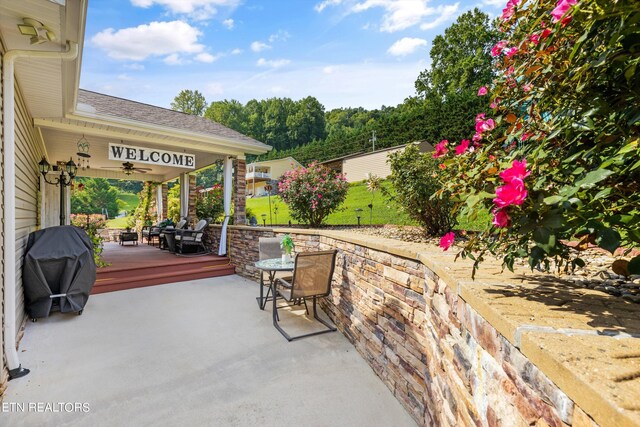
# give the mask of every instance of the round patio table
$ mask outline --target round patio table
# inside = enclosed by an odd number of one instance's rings
[[[274,294],[275,278],[275,274],[280,271],[293,271],[295,265],[293,260],[289,262],[283,263],[281,258],[274,258],[257,261],[254,265],[261,271],[260,278],[260,296],[256,298],[258,305],[262,311],[269,300],[269,292],[273,296]],[[269,276],[269,288],[266,296],[263,295],[264,279],[262,272],[267,272]]]

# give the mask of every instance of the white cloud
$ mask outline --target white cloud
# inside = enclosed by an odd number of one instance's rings
[[[506,1],[504,0],[483,0],[483,4],[498,7],[504,7],[506,3]]]
[[[163,61],[167,64],[170,65],[180,65],[184,63],[183,59],[176,53],[174,53],[165,57]]]
[[[331,74],[335,72],[336,71],[336,67],[334,66],[325,66],[322,71],[323,71],[324,74]]]
[[[239,4],[241,0],[131,0],[131,3],[135,6],[146,8],[156,5],[162,6],[170,12],[176,14],[188,15],[190,18],[198,20],[207,20],[216,14],[219,8],[226,8],[233,11]]]
[[[270,43],[273,43],[277,41],[286,41],[289,37],[290,39],[290,35],[287,31],[283,30],[277,30],[279,31],[275,33],[271,35],[270,35],[268,39]]]
[[[230,30],[234,28],[234,25],[235,23],[233,19],[230,18],[223,21],[222,22],[223,26]]]
[[[197,61],[205,63],[211,63],[218,59],[219,57],[220,56],[215,56],[205,52],[196,55],[194,59]]]
[[[433,20],[429,22],[425,22],[420,25],[421,30],[426,30],[434,28],[450,20],[458,13],[459,3],[455,3],[455,4],[438,7],[439,11],[439,15]]]
[[[135,63],[131,63],[133,64],[125,64],[124,67],[131,70],[140,71],[144,70],[145,68],[143,64]]]
[[[257,66],[262,67],[279,68],[289,64],[291,61],[287,59],[269,60],[263,59],[265,58],[260,58],[256,63]]]
[[[232,56],[233,55],[237,55],[242,53],[243,51],[242,49],[236,48],[231,51]]]
[[[334,6],[338,5],[342,3],[342,0],[325,0],[315,5],[314,8],[318,13],[322,12],[323,10],[329,6]]]
[[[389,33],[404,30],[415,25],[422,24],[421,29],[427,29],[432,28],[448,20],[458,11],[459,3],[440,5],[436,7],[429,6],[430,0],[366,0],[355,4],[349,10],[350,13],[360,13],[375,8],[380,8],[384,9],[384,13],[380,30]],[[427,18],[433,18],[428,22],[423,22]]]
[[[121,29],[116,31],[112,28],[105,29],[92,37],[91,42],[96,46],[106,51],[109,57],[119,60],[126,60],[141,61],[151,56],[157,56],[185,54],[195,54],[203,51],[204,45],[197,43],[201,32],[196,28],[183,21],[171,21],[169,22],[153,22],[135,27]]]
[[[410,54],[416,51],[419,47],[427,45],[427,41],[423,39],[418,38],[414,38],[404,37],[393,44],[387,51],[390,54],[394,56],[405,56]]]
[[[128,75],[125,73],[117,75],[117,79],[119,80],[128,81],[133,79]]]
[[[206,85],[206,86],[204,91],[205,95],[209,95],[213,96],[220,95],[224,93],[224,87],[222,83],[218,82],[211,82]]]
[[[271,46],[259,41],[255,41],[251,43],[250,47],[253,52],[259,52],[271,48]]]

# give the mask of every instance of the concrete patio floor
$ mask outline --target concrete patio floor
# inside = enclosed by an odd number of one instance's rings
[[[272,327],[270,304],[263,313],[256,304],[257,285],[237,275],[128,290],[91,296],[82,316],[53,313],[51,317],[28,324],[19,351],[22,365],[32,370],[28,376],[10,382],[3,405],[24,402],[24,412],[15,406],[12,412],[0,414],[0,425],[70,425],[105,426],[134,425],[228,425],[239,426],[262,425],[361,426],[409,426],[415,423],[349,342],[338,331],[289,343]],[[88,403],[89,412],[29,412],[29,403]],[[313,327],[291,313],[284,312],[281,317],[285,328],[299,329]]]

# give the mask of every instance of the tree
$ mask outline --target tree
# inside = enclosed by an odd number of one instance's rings
[[[488,15],[476,8],[459,16],[455,23],[445,30],[445,34],[436,36],[430,49],[431,68],[421,72],[415,84],[416,90],[421,96],[436,95],[440,97],[463,91],[472,91],[490,82],[493,76],[493,71],[490,50],[500,37],[499,31],[490,23]]]
[[[208,107],[204,115],[207,118],[235,130],[239,132],[245,132],[246,128],[246,117],[243,104],[236,100],[224,100],[214,102]]]
[[[78,183],[84,186],[80,190],[80,185],[72,192],[71,201],[72,212],[83,214],[101,214],[106,210],[108,217],[114,217],[118,212],[118,193],[117,189],[111,186],[107,179],[99,178],[84,178]]]
[[[200,116],[204,114],[207,104],[204,96],[197,90],[194,91],[190,90],[181,90],[171,103],[171,107],[173,110],[182,112],[193,115]]]

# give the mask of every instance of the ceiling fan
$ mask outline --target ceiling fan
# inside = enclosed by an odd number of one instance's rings
[[[123,171],[126,175],[130,175],[134,173],[139,173],[143,174],[147,172],[153,170],[150,168],[136,167],[135,168],[133,163],[129,162],[125,162],[121,164],[123,165],[122,166],[114,167],[102,167],[102,169],[119,169]]]

